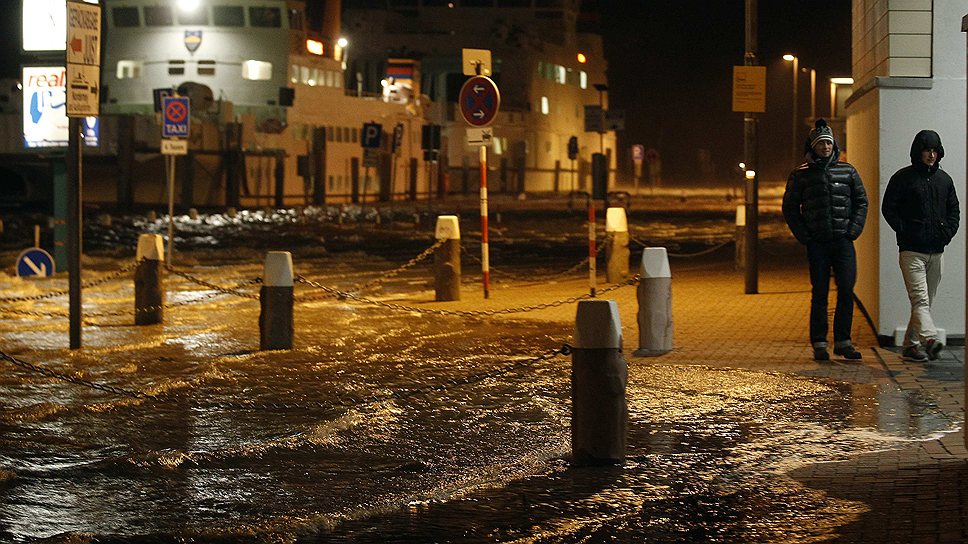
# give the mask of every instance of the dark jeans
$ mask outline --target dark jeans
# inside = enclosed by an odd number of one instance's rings
[[[837,299],[833,325],[835,343],[850,343],[854,302],[853,291],[856,280],[856,255],[853,242],[845,238],[840,238],[829,242],[810,242],[807,246],[807,254],[809,262],[812,289],[810,319],[810,341],[815,346],[821,344],[826,345],[828,328],[827,313],[831,269],[837,286]]]

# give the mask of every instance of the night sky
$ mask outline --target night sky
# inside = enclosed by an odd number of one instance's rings
[[[742,156],[742,114],[731,112],[732,65],[743,65],[745,0],[585,0],[585,9],[600,12],[600,22],[609,70],[610,106],[626,110],[626,130],[618,135],[621,148],[637,143],[660,150],[665,176],[689,182],[703,172],[701,156],[709,157],[707,169],[712,168],[711,177],[721,183],[731,179],[733,167]],[[759,117],[760,171],[765,178],[784,178],[791,168],[792,64],[781,60],[783,53],[797,54],[801,66],[817,69],[817,111],[820,116],[829,115],[828,77],[850,75],[850,0],[759,0],[758,64],[768,67],[767,112]],[[19,15],[11,18],[9,10],[0,37],[0,50],[10,53],[0,57],[0,76],[18,78],[21,32]],[[800,73],[800,110],[805,118],[809,111],[809,73]],[[802,127],[799,140],[806,137],[807,126]]]

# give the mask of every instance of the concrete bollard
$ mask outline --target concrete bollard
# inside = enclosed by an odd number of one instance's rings
[[[578,466],[611,465],[625,463],[628,412],[626,400],[628,373],[627,363],[622,354],[622,335],[617,303],[610,300],[588,300],[579,302],[576,319],[575,345],[572,352],[572,416],[571,427],[572,449],[572,464]]]
[[[97,219],[99,226],[110,227],[112,224],[112,218],[110,214],[100,214]]]
[[[157,212],[154,210],[149,210],[146,215],[146,217],[147,221],[152,222],[153,222],[157,221],[158,217]]]
[[[163,322],[165,293],[163,283],[164,273],[163,269],[164,257],[164,250],[163,237],[158,234],[143,234],[139,236],[136,254],[137,266],[135,272],[135,325],[142,325],[158,324]]]
[[[673,332],[672,310],[671,273],[666,248],[662,247],[651,247],[643,250],[639,284],[637,290],[638,309],[639,347],[632,355],[639,356],[655,356],[664,354],[672,350]]]
[[[260,304],[261,310],[259,320],[261,350],[293,349],[293,304],[294,300],[293,289],[293,269],[291,253],[283,251],[269,251],[266,256],[263,283],[260,293]]]
[[[735,270],[743,270],[745,266],[745,254],[746,246],[745,242],[746,234],[746,209],[745,204],[736,207],[735,224]]]
[[[438,216],[435,233],[435,239],[440,240],[446,240],[436,251],[434,255],[435,285],[435,301],[460,301],[461,268],[460,253],[460,238],[458,217],[454,215]]]
[[[197,209],[195,208],[190,208],[189,211],[188,216],[189,214],[189,219],[194,221],[199,219],[199,213]]]
[[[606,279],[608,283],[617,283],[623,281],[629,277],[629,261],[630,257],[629,246],[629,237],[626,210],[621,207],[609,207],[606,212],[606,260],[607,264]]]
[[[233,219],[237,217],[237,211],[235,207],[228,207],[227,210],[226,214],[228,218]]]

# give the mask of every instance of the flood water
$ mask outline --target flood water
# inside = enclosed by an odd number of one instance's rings
[[[214,291],[171,274],[165,324],[132,327],[130,274],[85,290],[84,349],[67,350],[67,296],[0,303],[0,351],[64,376],[148,395],[136,398],[58,379],[0,360],[0,540],[62,542],[470,542],[563,543],[606,542],[816,542],[862,513],[862,507],[801,486],[785,473],[806,464],[832,462],[952,431],[953,423],[922,399],[900,391],[891,383],[858,385],[819,377],[630,361],[628,459],[624,467],[570,468],[570,358],[552,353],[571,339],[574,324],[430,315],[325,298],[305,285],[295,287],[299,302],[294,350],[258,351],[258,300]],[[381,226],[337,225],[332,215],[307,218],[294,213],[232,221],[219,216],[180,225],[175,267],[205,281],[256,296],[265,248],[291,247],[298,274],[347,290],[396,268],[431,245],[432,232],[399,221]],[[508,216],[491,234],[494,269],[528,254],[529,265],[504,267],[535,280],[581,261],[583,231],[566,215],[527,220]],[[164,224],[129,218],[109,227],[91,225],[86,232],[85,282],[111,277],[131,261],[138,232],[164,232]],[[673,243],[684,252],[725,242],[733,235],[732,216],[708,216],[687,222],[660,216],[631,233],[635,239]],[[0,298],[28,297],[67,288],[66,277],[29,281],[0,274]],[[384,281],[379,293],[428,288],[428,261]],[[765,236],[782,232],[775,220],[764,225]],[[7,270],[17,251],[1,253]]]

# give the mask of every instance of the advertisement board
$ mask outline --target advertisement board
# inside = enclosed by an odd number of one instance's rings
[[[66,114],[66,69],[62,66],[46,66],[42,67],[24,67],[22,74],[23,96],[23,126],[24,144],[27,148],[50,147],[66,147],[68,143],[68,118]],[[87,117],[82,123],[85,146],[96,147],[99,143],[99,123],[97,117]]]

